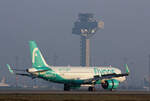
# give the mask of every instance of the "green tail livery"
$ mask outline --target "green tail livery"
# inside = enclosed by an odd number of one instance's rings
[[[32,66],[36,68],[41,67],[47,67],[48,66],[43,57],[35,42],[34,41],[30,41],[29,43],[31,56],[32,60]]]
[[[88,90],[90,91],[94,91],[95,89],[95,84],[101,84],[102,88],[106,89],[107,90],[112,90],[117,88],[121,82],[125,81],[126,80],[126,76],[128,76],[130,71],[127,64],[125,65],[126,69],[126,71],[125,73],[121,73],[121,70],[117,68],[111,66],[89,67],[83,67],[73,66],[75,67],[69,66],[52,66],[47,64],[38,47],[35,41],[29,41],[30,50],[32,62],[32,68],[29,68],[25,70],[21,70],[21,71],[16,69],[12,69],[9,64],[7,64],[8,70],[9,70],[11,74],[21,75],[22,76],[27,76],[33,78],[38,78],[46,80],[52,82],[64,84],[64,89],[65,91],[69,91],[71,89],[79,88],[82,86],[89,86]]]

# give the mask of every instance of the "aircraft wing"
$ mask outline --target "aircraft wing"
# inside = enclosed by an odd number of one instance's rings
[[[16,73],[16,75],[20,75],[25,76],[32,77],[32,75],[23,73]]]
[[[8,69],[11,74],[14,74],[14,71],[17,71],[26,72],[26,69],[12,69],[9,64],[6,64],[6,65]]]
[[[6,64],[10,73],[12,74],[24,76],[35,78],[36,76],[30,73],[29,74],[25,68],[25,70],[17,69],[12,69],[9,64]],[[38,71],[33,72],[36,73],[48,71],[49,70],[40,70]],[[24,73],[19,73],[22,72]],[[14,71],[15,71],[15,72],[14,73]],[[28,73],[25,73],[26,72]]]
[[[10,73],[13,74],[14,74],[14,72],[11,68],[9,64],[6,64]]]
[[[112,73],[114,74],[105,74],[100,76],[105,79],[105,78],[108,79],[106,78],[110,79],[108,78],[119,77],[128,76],[130,72],[127,64],[126,65],[125,63],[126,73],[118,74]]]
[[[21,71],[25,72],[27,70],[24,70],[12,69],[9,64],[6,64],[10,73],[13,74],[20,75],[24,76],[33,77],[31,74],[23,73],[18,73],[14,72],[14,70],[17,71]]]
[[[118,77],[128,76],[130,72],[127,64],[125,65],[126,69],[126,73],[118,74],[113,73],[111,74],[105,74],[100,76],[98,75],[94,76],[94,78],[89,79],[85,80],[85,83],[90,83],[88,82],[96,83],[96,81],[105,79],[109,79],[113,78]]]

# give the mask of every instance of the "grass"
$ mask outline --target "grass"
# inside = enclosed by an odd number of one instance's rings
[[[148,94],[124,94],[126,95],[120,94],[31,94],[33,93],[29,94],[21,94],[17,93],[19,94],[0,94],[0,101],[150,101],[150,95]]]

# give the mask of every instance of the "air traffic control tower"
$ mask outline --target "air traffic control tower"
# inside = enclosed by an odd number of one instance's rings
[[[74,23],[74,27],[72,29],[72,33],[78,35],[80,35],[81,39],[80,45],[81,49],[80,61],[80,65],[82,66],[86,66],[89,67],[90,65],[90,37],[92,37],[97,31],[99,29],[104,27],[104,23],[103,21],[99,21],[99,22],[95,19],[93,14],[89,13],[79,13],[78,18],[78,20]]]

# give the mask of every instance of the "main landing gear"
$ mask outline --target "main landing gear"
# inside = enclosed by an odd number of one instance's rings
[[[95,87],[93,86],[89,86],[88,91],[92,91],[90,92],[95,91]]]
[[[70,86],[68,84],[64,84],[64,91],[70,91]]]
[[[71,87],[69,84],[64,84],[64,91],[70,91]],[[89,86],[88,91],[92,92],[95,91],[95,86]]]

